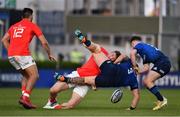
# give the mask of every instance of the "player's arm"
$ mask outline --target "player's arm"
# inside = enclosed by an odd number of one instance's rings
[[[137,50],[136,49],[132,49],[130,53],[130,56],[133,67],[137,66],[136,65],[136,58]]]
[[[121,62],[124,58],[128,57],[124,54],[121,54],[114,62],[115,64]]]
[[[33,31],[37,37],[38,37],[40,41],[42,46],[48,55],[49,59],[49,60],[53,61],[57,61],[56,60],[52,55],[48,42],[44,36],[41,30],[37,25],[33,25]]]
[[[145,73],[145,72],[149,71],[150,67],[149,64],[144,64],[143,67],[143,69],[139,70],[140,75],[141,73]]]
[[[10,42],[9,41],[10,37],[9,33],[6,33],[3,37],[1,41],[6,49],[7,50],[8,50]]]
[[[56,61],[56,59],[52,56],[50,48],[48,42],[44,36],[45,35],[41,35],[38,37],[40,41],[42,46],[48,55],[49,59],[52,61]]]
[[[136,49],[132,49],[130,54],[131,62],[133,66],[133,68],[138,75],[139,73],[139,69],[136,63],[136,58],[137,50]]]

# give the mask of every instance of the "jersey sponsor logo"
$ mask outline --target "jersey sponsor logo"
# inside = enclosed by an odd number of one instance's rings
[[[134,68],[130,68],[129,70],[128,68],[128,74],[130,74],[134,72],[133,69]]]

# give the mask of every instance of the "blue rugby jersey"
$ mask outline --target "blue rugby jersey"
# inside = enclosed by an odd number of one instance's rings
[[[161,51],[152,45],[141,42],[142,43],[139,43],[133,48],[136,49],[138,54],[142,57],[144,65],[146,63],[155,63],[158,59],[166,57],[164,58],[167,58]]]

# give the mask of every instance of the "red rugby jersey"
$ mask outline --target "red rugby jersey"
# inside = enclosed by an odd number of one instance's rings
[[[89,59],[84,65],[79,68],[77,68],[77,71],[80,77],[91,76],[95,76],[99,74],[100,72],[100,70],[94,59],[92,55],[91,55]],[[108,55],[107,49],[106,51],[105,49],[101,47],[101,50],[107,57]]]
[[[38,37],[42,35],[42,32],[38,26],[27,19],[22,19],[21,21],[13,25],[9,28],[8,33],[10,36],[10,44],[8,50],[8,56],[25,56],[30,55],[29,45],[34,35],[36,35]]]

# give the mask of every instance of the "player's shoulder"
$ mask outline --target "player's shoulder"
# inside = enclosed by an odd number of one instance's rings
[[[11,30],[18,25],[19,22],[18,22],[14,24],[9,27],[9,30]]]
[[[35,26],[35,23],[34,23],[30,21],[26,22],[26,24],[31,26]]]
[[[20,21],[19,21],[16,23],[10,26],[13,28],[13,27],[22,26],[24,25],[21,19]]]
[[[31,27],[34,28],[39,28],[39,27],[36,23],[32,22],[31,23]]]
[[[147,45],[146,43],[141,42],[139,43],[134,47],[137,48],[141,48]]]

